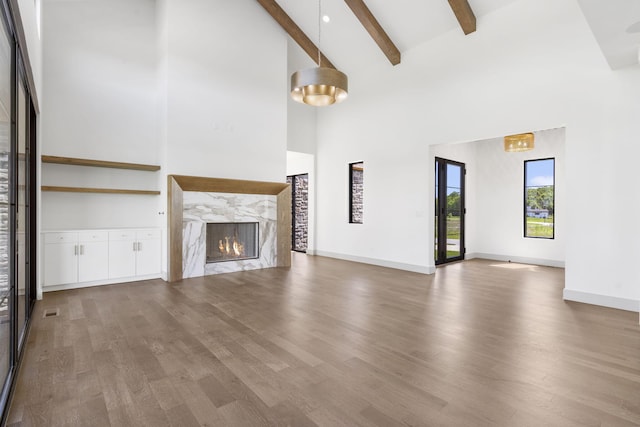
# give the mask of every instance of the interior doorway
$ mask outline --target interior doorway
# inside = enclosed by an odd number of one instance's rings
[[[448,262],[463,260],[465,252],[464,237],[465,197],[465,164],[451,160],[435,157],[435,217],[434,256],[436,265]]]
[[[292,194],[292,234],[292,250],[306,253],[308,246],[309,201],[308,197],[309,183],[309,176],[306,172],[305,174],[291,175],[287,177],[287,183],[291,184]]]

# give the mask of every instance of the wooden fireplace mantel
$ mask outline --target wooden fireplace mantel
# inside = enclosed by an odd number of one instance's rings
[[[289,184],[283,183],[215,178],[174,175],[168,175],[168,243],[169,247],[168,256],[168,280],[172,282],[182,280],[183,276],[182,256],[183,240],[183,191],[273,195],[277,196],[277,234],[276,238],[277,252],[277,267],[291,267],[291,192]]]

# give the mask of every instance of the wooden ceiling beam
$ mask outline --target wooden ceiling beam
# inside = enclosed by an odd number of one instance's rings
[[[344,0],[355,15],[389,60],[393,66],[400,63],[401,59],[401,53],[390,38],[366,5],[363,0]]]
[[[326,57],[321,51],[320,53],[321,61],[318,64],[318,48],[291,18],[280,6],[275,0],[256,0],[289,35],[311,58],[319,66],[335,69],[335,66]]]
[[[465,35],[467,35],[476,31],[476,18],[467,0],[448,0],[451,7]]]

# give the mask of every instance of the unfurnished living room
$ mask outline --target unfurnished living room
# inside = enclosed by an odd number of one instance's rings
[[[4,0],[0,1],[0,345],[0,426],[640,426],[640,238],[637,160],[640,154],[640,4],[635,0]]]

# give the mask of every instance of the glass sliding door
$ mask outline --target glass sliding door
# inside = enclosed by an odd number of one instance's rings
[[[26,238],[28,231],[27,200],[28,189],[27,170],[28,165],[27,138],[27,102],[22,79],[18,79],[17,89],[17,138],[16,169],[17,181],[16,204],[16,234],[15,238],[16,258],[16,282],[18,341],[18,349],[22,344],[27,317],[29,298],[29,269],[27,253],[29,248]]]
[[[37,113],[29,88],[19,46],[10,30],[13,26],[6,24],[11,21],[4,1],[0,6],[0,415],[0,425],[5,425],[12,384],[15,379],[36,296],[35,284],[37,251],[36,240],[36,168],[36,127]]]
[[[464,190],[465,164],[440,158],[436,158],[435,165],[435,255],[436,264],[464,259],[464,216],[465,212],[464,203]]]
[[[4,408],[8,397],[9,377],[14,361],[14,336],[13,332],[14,304],[13,232],[12,197],[13,172],[12,163],[13,159],[11,133],[12,109],[12,86],[13,54],[12,47],[4,23],[0,18],[0,64],[0,377],[1,396],[0,403]]]

